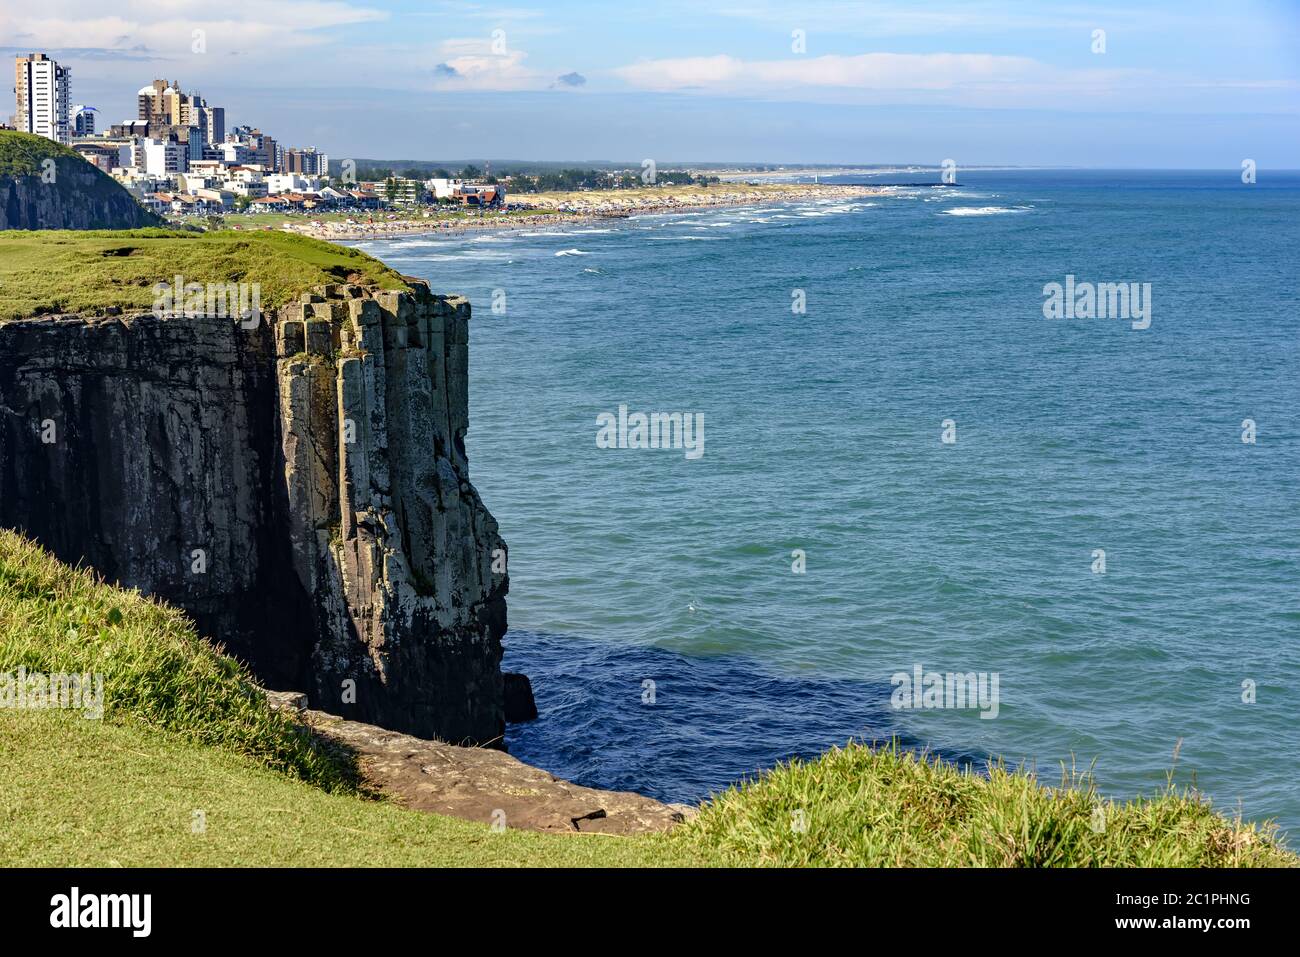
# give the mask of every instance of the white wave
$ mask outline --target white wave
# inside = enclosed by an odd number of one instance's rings
[[[576,249],[571,249],[558,251],[553,254],[557,257],[578,255],[576,256],[588,255],[589,253],[580,250]]]
[[[1032,206],[1005,207],[990,206],[983,207],[958,207],[944,210],[943,214],[957,216],[982,216],[1019,213],[1031,210]]]
[[[511,250],[479,248],[468,248],[459,250],[449,250],[440,253],[416,252],[405,254],[380,250],[376,253],[376,257],[389,261],[406,263],[439,262],[512,262],[521,254],[535,251],[517,249]]]

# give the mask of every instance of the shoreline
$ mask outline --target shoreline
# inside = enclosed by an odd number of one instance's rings
[[[619,197],[598,202],[582,201],[579,205],[542,194],[546,198],[529,212],[513,217],[487,215],[477,219],[463,221],[375,223],[336,227],[331,225],[317,226],[283,223],[277,230],[328,241],[354,241],[437,235],[456,235],[479,230],[509,231],[542,227],[580,226],[643,215],[662,215],[691,211],[807,200],[854,199],[881,195],[883,188],[872,186],[817,184],[792,184],[758,190],[724,191],[716,187],[708,188],[720,194],[715,197],[704,191],[650,199]]]

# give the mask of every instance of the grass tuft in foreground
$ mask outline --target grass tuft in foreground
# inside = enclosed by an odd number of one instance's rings
[[[1044,788],[1029,774],[994,765],[985,776],[897,748],[851,744],[810,762],[796,760],[717,797],[697,819],[675,836],[728,863],[788,866],[1024,867],[1220,867],[1297,866],[1298,860],[1282,846],[1273,829],[1225,819],[1195,792],[1174,790],[1122,804],[1101,801],[1088,774],[1065,777],[1060,788]]]
[[[191,621],[179,610],[139,594],[103,584],[91,571],[70,568],[29,540],[9,530],[0,530],[0,675],[16,675],[19,668],[43,674],[103,674],[104,721],[133,723],[247,756],[257,762],[329,790],[353,787],[355,773],[341,757],[317,744],[294,719],[270,709],[242,666],[198,637]]]

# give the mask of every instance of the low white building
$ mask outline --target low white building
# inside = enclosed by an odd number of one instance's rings
[[[194,195],[211,209],[221,208],[223,210],[228,210],[234,206],[235,194],[227,190],[201,188],[194,191]]]
[[[221,184],[221,188],[237,195],[252,198],[264,197],[269,194],[263,173],[259,167],[241,166],[236,166],[226,170],[224,180]]]
[[[264,179],[269,195],[273,195],[294,192],[298,193],[309,192],[318,192],[320,187],[320,181],[318,177],[308,176],[292,173],[265,174]]]
[[[196,159],[191,157],[188,168],[188,172],[197,174],[201,174],[213,178],[220,178],[223,174],[225,170],[224,164],[220,160],[202,159]]]
[[[149,175],[135,166],[126,167],[113,169],[110,175],[125,188],[139,197],[172,187],[174,177]]]
[[[424,182],[424,187],[433,194],[434,198],[439,200],[452,198],[456,190],[462,186],[462,180],[451,178],[432,178]]]
[[[187,145],[159,139],[143,139],[133,147],[133,165],[150,176],[171,176],[184,171],[187,165]]]
[[[264,175],[260,167],[244,166],[232,166],[224,171],[224,180],[246,183],[264,183]]]
[[[90,162],[109,174],[115,168],[130,166],[132,162],[132,146],[128,143],[120,143],[107,140],[100,141],[90,139],[74,143],[72,148]]]
[[[268,195],[266,184],[261,181],[250,181],[230,179],[221,183],[221,189],[228,191],[238,196],[244,196],[250,198],[264,197]]]
[[[218,181],[215,177],[202,173],[189,172],[180,174],[181,182],[181,186],[184,191],[190,193],[195,193],[199,190],[213,185]]]
[[[221,154],[221,161],[228,165],[241,165],[249,163],[258,158],[259,153],[242,143],[234,142],[225,142],[215,145]]]

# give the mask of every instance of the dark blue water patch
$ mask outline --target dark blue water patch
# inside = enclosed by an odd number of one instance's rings
[[[927,744],[901,732],[890,704],[891,685],[855,680],[777,676],[741,655],[689,656],[660,648],[514,630],[507,635],[503,669],[530,675],[540,716],[535,722],[508,726],[506,738],[511,753],[523,761],[586,787],[639,792],[664,801],[695,803],[793,757],[812,758],[852,740],[884,742],[894,738],[906,750],[927,751]],[[929,753],[966,768],[983,769],[987,755],[929,745]],[[647,682],[653,682],[653,703],[649,702]]]

